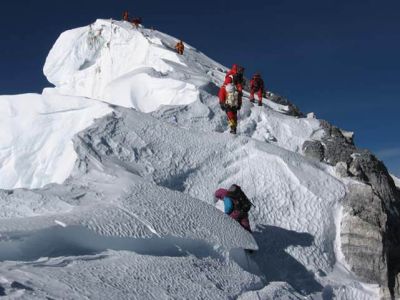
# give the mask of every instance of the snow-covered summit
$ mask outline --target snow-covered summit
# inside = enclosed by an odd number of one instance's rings
[[[87,97],[102,100],[117,105],[134,108],[140,111],[147,112],[154,111],[162,105],[180,105],[192,103],[199,100],[200,95],[199,88],[206,87],[213,78],[215,71],[221,78],[224,68],[186,44],[186,56],[180,56],[173,50],[177,40],[165,34],[145,28],[133,29],[130,23],[107,20],[99,20],[88,26],[64,32],[59,38],[49,53],[44,68],[44,73],[50,82],[56,86],[58,92],[62,94]]]

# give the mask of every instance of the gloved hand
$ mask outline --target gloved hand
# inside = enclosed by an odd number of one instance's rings
[[[220,106],[223,111],[227,110],[226,109],[226,107],[225,103],[220,103]]]

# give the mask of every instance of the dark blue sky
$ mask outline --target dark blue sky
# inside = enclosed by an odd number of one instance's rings
[[[385,161],[391,172],[400,176],[400,127],[398,119],[400,110],[400,1],[344,0],[273,0],[233,1],[215,0],[192,1],[174,0],[131,1],[113,0],[60,0],[56,1],[38,0],[5,0],[0,3],[0,94],[14,94],[28,92],[41,92],[42,88],[49,85],[42,73],[42,68],[48,52],[59,34],[68,29],[86,25],[98,18],[120,18],[122,11],[127,9],[135,15],[143,17],[145,25],[183,39],[214,59],[227,66],[235,62],[245,66],[248,76],[257,69],[263,73],[268,88],[287,97],[305,112],[314,111],[318,117],[325,119],[345,129],[355,131],[357,146],[370,149]]]

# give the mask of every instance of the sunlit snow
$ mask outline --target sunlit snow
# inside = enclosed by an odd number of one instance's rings
[[[287,108],[264,98],[264,107],[252,106],[246,92],[240,113],[237,137],[228,134],[226,117],[219,107],[216,94],[227,69],[189,45],[181,57],[173,49],[177,39],[154,30],[132,27],[129,23],[100,19],[92,25],[64,32],[55,43],[46,60],[44,72],[54,87],[45,89],[41,95],[29,94],[0,97],[0,282],[0,294],[23,299],[282,299],[377,299],[378,286],[362,284],[347,268],[340,250],[341,202],[346,194],[346,183],[334,176],[333,168],[303,156],[300,149],[304,141],[322,138],[323,131],[317,119],[298,118],[284,114]],[[215,189],[238,183],[255,205],[250,214],[253,235],[242,229],[238,223],[222,213],[213,196]],[[257,250],[250,255],[244,249]]]

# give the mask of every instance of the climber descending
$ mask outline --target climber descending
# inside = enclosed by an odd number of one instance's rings
[[[242,190],[240,186],[234,184],[227,190],[222,188],[218,189],[215,193],[215,197],[220,200],[224,201],[224,212],[237,221],[238,221],[243,228],[252,233],[250,226],[248,215],[249,211],[253,205]]]
[[[175,48],[178,54],[183,55],[184,51],[184,47],[185,48],[182,40],[180,40],[175,46]]]
[[[231,77],[227,77],[224,83],[220,89],[218,93],[220,106],[222,110],[226,112],[229,127],[231,128],[230,133],[236,134],[237,128],[237,112],[241,109],[242,101],[239,92],[238,84],[235,86]]]
[[[262,99],[264,91],[264,82],[262,78],[261,77],[260,73],[255,73],[253,77],[250,82],[250,100],[253,104],[255,102],[254,98],[254,94],[257,93],[258,97],[258,105],[261,106],[262,106]]]

